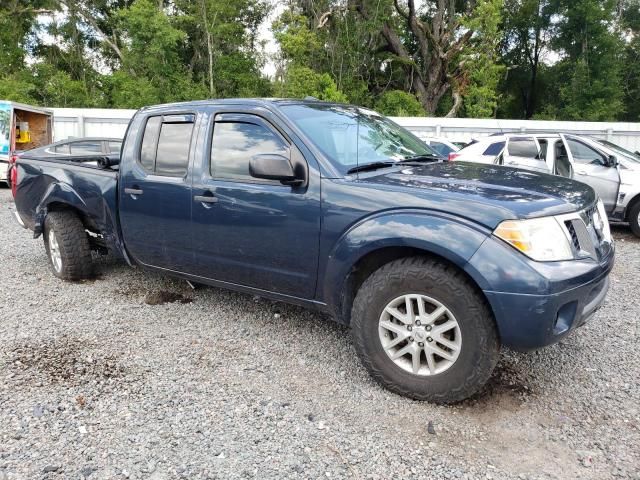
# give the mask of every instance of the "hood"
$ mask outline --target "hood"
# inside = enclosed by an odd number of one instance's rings
[[[366,178],[360,177],[360,181],[375,184],[379,189],[410,190],[413,194],[429,203],[429,207],[460,214],[493,227],[500,221],[507,219],[528,218],[551,215],[570,213],[593,206],[596,202],[597,196],[591,186],[561,177],[519,169],[500,166],[461,162],[443,162],[407,167],[400,170],[377,171],[371,176]],[[422,202],[418,201],[416,207],[420,207]]]

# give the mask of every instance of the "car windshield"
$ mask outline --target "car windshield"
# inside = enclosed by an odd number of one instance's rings
[[[282,110],[343,174],[355,167],[382,162],[399,161],[415,157],[437,157],[441,156],[418,138],[397,124],[374,112],[364,109],[346,106],[319,104],[293,104],[281,106]]]
[[[640,154],[632,152],[620,146],[605,140],[595,140],[599,143],[609,148],[619,154],[622,155],[625,160],[634,161],[632,162],[640,163]]]

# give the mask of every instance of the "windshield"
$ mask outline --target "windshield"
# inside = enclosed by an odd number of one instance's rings
[[[625,160],[629,160],[640,164],[640,156],[636,153],[630,151],[620,146],[605,140],[595,140],[599,143],[605,146],[619,154],[622,155]]]
[[[282,110],[343,174],[354,167],[379,162],[400,161],[411,157],[428,156],[442,157],[418,138],[393,122],[372,111],[346,106],[319,104],[282,105]]]

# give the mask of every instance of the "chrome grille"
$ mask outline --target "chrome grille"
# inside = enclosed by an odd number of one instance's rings
[[[594,221],[594,216],[598,215],[596,206],[578,213],[566,215],[562,217],[562,224],[565,228],[565,232],[574,250],[575,255],[579,258],[589,257],[597,260],[607,255],[611,248],[611,242],[603,237],[602,229],[596,226],[597,221]]]
[[[573,247],[576,252],[580,251],[580,244],[576,231],[573,224],[573,220],[568,220],[564,222],[566,228],[570,236],[570,239]]]

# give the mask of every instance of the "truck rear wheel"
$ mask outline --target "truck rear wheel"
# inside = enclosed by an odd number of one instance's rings
[[[488,380],[497,362],[500,346],[494,320],[485,300],[464,275],[453,267],[439,261],[420,257],[410,257],[388,263],[372,274],[362,285],[355,298],[352,313],[352,325],[355,347],[364,365],[372,376],[385,387],[397,393],[411,398],[445,404],[458,402],[476,393]]]
[[[46,218],[43,238],[51,269],[58,278],[71,281],[89,278],[93,272],[90,245],[82,222],[75,213],[68,211],[55,211],[48,214]]]

